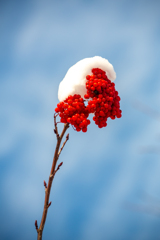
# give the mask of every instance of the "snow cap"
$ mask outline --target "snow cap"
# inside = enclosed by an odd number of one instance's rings
[[[82,99],[87,92],[86,85],[86,76],[92,74],[91,70],[94,68],[99,68],[104,71],[105,71],[107,76],[109,80],[114,81],[116,78],[116,74],[112,65],[113,64],[110,64],[108,60],[99,56],[97,56],[90,58],[86,58],[78,62],[70,68],[69,69],[66,74],[64,78],[60,83],[58,93],[58,97],[59,101],[64,101],[69,95],[80,94]]]

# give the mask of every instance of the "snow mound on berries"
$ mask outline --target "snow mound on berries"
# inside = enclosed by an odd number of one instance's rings
[[[97,56],[90,58],[86,58],[78,62],[69,69],[64,78],[61,82],[59,86],[58,94],[58,98],[60,101],[64,101],[69,95],[80,94],[82,98],[87,93],[86,86],[86,76],[92,74],[91,70],[94,68],[99,68],[104,71],[105,71],[107,76],[109,80],[114,81],[116,77],[116,74],[112,65],[113,64],[110,64],[108,60],[99,56]]]

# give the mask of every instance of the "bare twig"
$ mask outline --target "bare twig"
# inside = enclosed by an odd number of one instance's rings
[[[58,140],[59,136],[57,125],[56,118],[56,117],[59,115],[55,113],[54,116],[54,125],[55,127],[54,132],[56,135]]]
[[[60,154],[64,147],[66,143],[69,139],[69,134],[67,134],[66,139],[63,144],[61,148],[58,153],[58,158]]]
[[[49,208],[52,202],[51,201],[48,205],[48,209]]]
[[[62,161],[58,166],[56,170],[55,169],[55,173],[59,170],[63,163]]]
[[[37,226],[37,234],[38,232],[37,240],[41,240],[42,239],[42,235],[46,219],[49,206],[51,205],[51,201],[49,204],[49,199],[52,183],[54,177],[57,170],[59,170],[59,169],[62,164],[60,163],[57,169],[55,170],[59,155],[61,152],[65,144],[69,138],[69,136],[67,133],[66,139],[62,146],[60,150],[59,150],[61,142],[67,129],[69,128],[69,124],[68,123],[64,124],[64,127],[60,136],[59,137],[58,131],[56,119],[57,115],[55,113],[54,116],[54,123],[55,127],[54,131],[57,137],[57,142],[55,151],[52,164],[51,170],[48,182],[48,186],[44,181],[45,189],[45,196],[44,207],[41,221],[39,229],[38,230],[38,225],[34,225]]]

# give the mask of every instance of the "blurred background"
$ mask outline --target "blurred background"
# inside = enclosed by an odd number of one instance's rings
[[[117,75],[115,83],[121,99],[122,119],[109,120],[106,128],[100,129],[92,122],[87,133],[78,133],[69,127],[70,138],[62,152],[59,161],[65,162],[54,178],[50,199],[53,203],[49,209],[42,239],[69,240],[156,240],[160,239],[160,114],[160,13],[160,0],[115,0],[111,1],[101,0],[69,0],[65,1],[35,0],[22,1],[0,0],[0,6],[0,217],[0,240],[7,240],[11,239],[20,240],[36,239],[35,220],[40,224],[44,201],[44,191],[43,180],[48,181],[56,140],[53,130],[53,115],[58,99],[57,95],[59,83],[64,77],[68,69],[78,61],[86,57],[101,56],[109,60],[113,65]]]

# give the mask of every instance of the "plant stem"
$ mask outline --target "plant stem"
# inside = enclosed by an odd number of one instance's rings
[[[67,129],[69,128],[69,124],[64,124],[64,127],[60,136],[59,136],[57,127],[57,123],[55,121],[55,133],[57,137],[57,142],[55,151],[52,164],[51,170],[48,182],[48,184],[45,188],[45,198],[43,212],[41,221],[39,229],[37,229],[37,240],[42,240],[42,235],[46,219],[49,206],[52,204],[50,202],[49,204],[49,199],[52,183],[54,176],[56,172],[56,170],[55,170],[58,159],[58,158],[65,144],[69,137],[67,136],[65,141],[61,149],[61,150],[59,150],[61,142]]]

